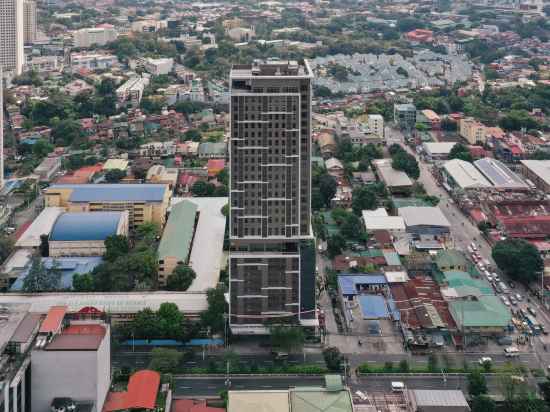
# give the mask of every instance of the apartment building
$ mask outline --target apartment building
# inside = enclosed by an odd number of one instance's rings
[[[18,75],[22,73],[24,62],[24,11],[23,0],[0,0],[0,64],[5,74]]]
[[[23,6],[24,8],[24,44],[31,44],[35,42],[37,33],[37,10],[35,1],[30,0],[24,0]]]
[[[128,222],[130,228],[146,223],[152,222],[164,227],[167,210],[170,202],[171,192],[168,185],[160,184],[145,184],[141,185],[129,184],[77,184],[73,185],[52,185],[45,190],[45,203],[46,207],[54,206],[61,207],[70,212],[122,211],[127,210],[129,214]]]
[[[230,179],[230,326],[234,334],[256,334],[269,333],[265,322],[272,318],[299,322],[303,325],[315,326],[314,248],[310,222],[311,164],[311,85],[313,74],[307,62],[283,61],[256,62],[252,64],[233,66],[230,75],[231,92]]]
[[[469,144],[475,145],[479,143],[485,144],[486,140],[486,128],[483,124],[471,117],[460,119],[459,126],[459,135],[465,139]]]
[[[378,114],[369,114],[368,117],[368,126],[371,132],[383,140],[385,135],[384,130],[384,119],[382,115]]]
[[[116,56],[108,54],[102,54],[92,53],[86,54],[72,53],[70,57],[71,63],[71,68],[74,70],[86,69],[89,70],[108,69],[117,64],[118,60]]]
[[[137,77],[132,77],[119,87],[116,92],[118,101],[118,103],[122,105],[129,104],[133,107],[138,107],[141,101],[145,87],[149,84],[149,78],[145,77],[139,77],[135,76]]]
[[[117,39],[118,35],[117,31],[111,27],[96,27],[94,28],[84,28],[73,32],[73,39],[74,47],[81,48],[86,48],[95,45],[102,46]]]

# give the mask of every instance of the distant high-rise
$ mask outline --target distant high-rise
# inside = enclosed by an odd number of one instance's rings
[[[24,61],[24,13],[23,0],[0,0],[0,60],[5,74],[14,74],[18,75],[22,72]]]
[[[4,133],[3,126],[4,121],[3,98],[3,71],[0,65],[0,191],[4,186]]]
[[[315,253],[311,231],[311,116],[312,72],[307,63],[269,61],[233,66],[230,76],[231,89],[230,180],[230,324],[233,334],[265,333],[269,323],[286,323],[315,324]]]
[[[37,29],[37,10],[35,1],[30,0],[24,0],[24,44],[31,44],[36,41]]]

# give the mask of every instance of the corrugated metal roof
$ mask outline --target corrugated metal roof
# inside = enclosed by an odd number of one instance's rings
[[[159,202],[163,201],[165,194],[168,189],[168,185],[162,184],[84,184],[80,185],[51,185],[47,192],[55,191],[55,189],[73,189],[69,199],[72,202],[122,202],[126,201]]]
[[[195,220],[198,206],[190,201],[187,200],[173,205],[158,249],[158,253],[159,259],[163,259],[167,257],[175,257],[180,261],[187,262],[190,251],[195,225]]]
[[[60,327],[64,317],[67,311],[67,306],[52,306],[49,310],[46,317],[41,326],[39,330],[40,333],[53,333],[57,331]]]
[[[290,390],[290,400],[292,412],[353,412],[353,406],[350,393],[346,390],[336,392],[328,391],[323,388],[312,388],[308,389],[297,388]]]
[[[451,227],[450,223],[444,215],[439,207],[404,207],[398,209],[398,214],[403,217],[404,220],[407,227],[414,226],[430,226]]]
[[[117,234],[117,230],[120,222],[126,212],[76,212],[74,213],[63,213],[57,219],[52,229],[50,237],[50,241],[87,241],[104,240],[109,236]]]
[[[228,391],[228,407],[227,412],[289,412],[290,409],[289,396],[288,390],[251,391],[247,390],[241,390],[237,391]]]
[[[481,172],[494,186],[498,188],[521,189],[528,189],[527,185],[519,176],[498,160],[487,157],[476,161],[473,163]]]
[[[458,159],[453,159],[444,163],[444,167],[445,171],[459,187],[463,189],[475,188],[492,187],[491,183],[485,178],[475,166],[468,162]]]
[[[422,390],[416,389],[411,391],[413,392],[417,405],[423,407],[462,407],[467,408],[464,410],[469,410],[468,404],[461,390],[435,390],[431,389],[427,390]]]
[[[60,207],[46,207],[36,218],[23,234],[16,242],[16,247],[27,247],[27,248],[40,246],[41,241],[40,238],[41,235],[49,235],[55,222],[60,214],[64,212],[64,209]]]

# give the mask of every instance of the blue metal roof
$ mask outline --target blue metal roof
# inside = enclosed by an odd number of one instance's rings
[[[67,257],[51,258],[50,257],[41,259],[47,269],[53,268],[54,262],[56,262],[62,274],[59,287],[61,289],[68,289],[72,288],[72,282],[74,274],[80,274],[89,273],[104,260],[102,257]],[[23,286],[23,282],[30,269],[30,265],[24,272],[22,272],[11,287],[9,291],[20,291]]]
[[[168,186],[164,184],[77,184],[75,185],[52,185],[50,189],[61,189],[66,188],[73,189],[69,199],[72,202],[120,202],[127,201],[162,202]]]
[[[50,241],[77,241],[104,240],[109,236],[116,234],[119,223],[123,215],[123,212],[78,212],[76,213],[64,213],[59,216],[54,225],[50,237]]]
[[[338,282],[340,290],[343,295],[357,295],[357,290],[356,285],[377,285],[386,284],[387,281],[384,275],[369,275],[365,274],[361,275],[347,274],[342,274],[338,276]]]
[[[380,295],[362,295],[358,297],[364,319],[373,319],[388,318],[389,316],[388,310],[385,298]]]

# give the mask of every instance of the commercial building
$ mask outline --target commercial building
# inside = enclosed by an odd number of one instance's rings
[[[227,412],[314,412],[318,411],[329,412],[354,412],[352,397],[349,390],[343,386],[340,375],[327,375],[325,378],[325,387],[301,387],[291,388],[287,390],[230,390],[228,393],[228,405]]]
[[[421,145],[425,155],[428,161],[433,161],[444,160],[448,159],[450,153],[452,149],[456,143],[454,142],[426,142]]]
[[[265,323],[272,315],[282,319],[299,321],[303,325],[316,326],[315,307],[315,259],[311,229],[311,106],[313,74],[307,62],[283,61],[256,62],[252,64],[233,66],[230,75],[231,94],[230,175],[230,193],[229,232],[231,246],[230,253],[230,323],[233,333],[240,334],[269,333]]]
[[[101,256],[106,252],[105,242],[106,238],[110,236],[117,235],[128,236],[129,225],[128,220],[128,211],[120,212],[80,212],[64,213],[59,216],[53,226],[49,239],[49,254],[51,257],[70,256]]]
[[[431,389],[427,390],[423,389],[414,389],[407,392],[410,394],[411,406],[411,410],[417,412],[469,412],[470,408],[462,391],[460,390],[437,390]]]
[[[155,76],[168,74],[172,71],[174,66],[174,62],[173,58],[162,58],[156,59],[148,58],[144,60],[143,65],[146,71],[151,74]]]
[[[186,200],[172,206],[158,249],[159,268],[158,275],[160,284],[165,285],[169,276],[178,265],[187,265],[188,261],[194,234],[198,207],[190,201]]]
[[[392,167],[392,160],[387,158],[383,159],[374,159],[371,163],[379,178],[386,186],[390,192],[394,193],[407,192],[411,190],[413,183],[406,173],[402,171],[396,170]]]
[[[41,235],[49,236],[54,225],[57,219],[65,210],[63,207],[50,207],[46,206],[27,228],[16,242],[15,246],[18,248],[37,249],[41,243]]]
[[[525,179],[527,180],[538,189],[546,193],[550,193],[550,160],[520,160],[521,166],[520,170]]]
[[[404,236],[406,232],[403,217],[399,216],[389,216],[387,212],[384,208],[379,208],[375,210],[363,210],[362,213],[363,220],[367,231],[386,230],[392,235],[398,237]]]
[[[34,347],[31,353],[31,374],[33,383],[30,389],[33,412],[50,412],[53,399],[63,397],[83,401],[90,401],[93,405],[93,410],[101,411],[110,387],[111,368],[110,357],[110,324],[99,321],[84,320],[80,321],[75,320],[71,321],[66,317],[67,306],[55,306],[50,308],[46,317],[40,326]]]
[[[441,119],[439,115],[432,110],[428,109],[418,111],[417,116],[417,123],[425,125],[428,129],[433,130],[440,130],[441,126]]]
[[[398,215],[403,217],[407,231],[411,236],[412,240],[433,240],[444,241],[449,237],[451,225],[439,207],[411,207],[398,208]]]
[[[503,191],[526,191],[530,189],[528,185],[514,172],[501,162],[495,159],[486,157],[473,162],[476,167],[494,187],[495,189]]]
[[[115,65],[118,64],[118,60],[116,56],[108,54],[88,53],[89,54],[72,53],[70,56],[70,62],[72,70],[77,71],[82,69],[91,70],[98,70],[109,69]]]
[[[165,218],[171,195],[168,185],[158,184],[144,184],[140,185],[128,184],[79,184],[75,185],[53,185],[45,190],[45,207],[63,207],[66,211],[75,212],[120,211],[129,211],[129,226],[132,228],[141,224],[151,222],[164,226]]]
[[[73,32],[73,39],[74,47],[79,48],[87,48],[93,45],[102,46],[117,39],[118,35],[117,31],[111,27],[97,27],[95,28],[84,28]]]
[[[18,75],[22,73],[24,62],[24,0],[0,0],[0,64],[5,74]]]
[[[486,126],[481,123],[473,118],[467,117],[459,120],[459,135],[465,139],[469,144],[474,145],[481,143],[483,145],[486,141]]]
[[[394,121],[401,129],[410,130],[414,129],[416,122],[416,109],[415,105],[409,103],[407,104],[394,104]]]
[[[46,157],[34,170],[34,174],[36,174],[41,182],[50,182],[56,175],[61,169],[62,164],[61,157],[57,156],[50,157]]]
[[[116,92],[117,94],[118,103],[122,105],[127,103],[136,108],[138,107],[140,103],[143,96],[143,92],[145,88],[149,83],[149,79],[145,77],[136,77],[131,78],[118,88]]]
[[[36,2],[31,0],[24,0],[23,4],[24,10],[24,44],[32,44],[36,40],[37,30],[37,13]]]
[[[384,119],[382,115],[378,114],[369,114],[368,117],[368,125],[370,132],[374,134],[380,138],[380,139],[384,139],[385,135],[384,126]]]
[[[472,163],[457,159],[452,159],[452,160],[445,162],[442,169],[442,174],[444,181],[448,186],[450,188],[457,188],[462,190],[473,189],[484,189],[492,187],[491,184]]]

